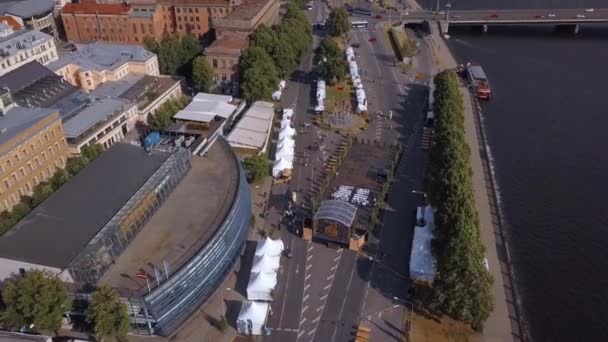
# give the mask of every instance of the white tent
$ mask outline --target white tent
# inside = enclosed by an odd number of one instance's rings
[[[294,161],[283,158],[279,158],[281,159],[276,160],[273,165],[272,172],[273,177],[277,177],[285,170],[291,170],[293,167],[293,162]]]
[[[283,112],[282,119],[287,119],[291,120],[293,116],[294,110],[292,109],[284,109]]]
[[[356,62],[355,61],[351,61],[350,63],[349,61],[349,67],[350,75],[353,77],[358,77],[359,75],[358,67]]]
[[[279,140],[283,139],[285,137],[293,137],[296,133],[295,129],[289,126],[282,128],[279,133]]]
[[[354,51],[352,47],[348,47],[345,51],[347,61],[349,61],[349,62],[355,59]]]
[[[277,145],[277,150],[287,147],[292,149],[292,151],[295,147],[295,141],[293,138],[289,137],[285,137],[285,138],[279,141]]]
[[[279,83],[279,89],[282,90],[286,88],[286,82],[285,80],[281,80]]]
[[[281,122],[281,129],[283,129],[288,126],[291,126],[291,120],[289,119],[283,119]]]
[[[254,256],[253,264],[252,265],[251,272],[273,272],[278,270],[280,263],[280,256],[260,255],[262,256]]]
[[[279,240],[274,240],[268,237],[266,239],[258,241],[255,253],[256,256],[261,256],[266,255],[271,256],[280,256],[280,255],[284,249],[284,245],[282,240],[278,239]]]
[[[280,89],[272,93],[272,99],[275,101],[279,101],[282,95],[282,91]]]
[[[265,324],[269,307],[269,304],[264,302],[259,302],[243,301],[236,323],[238,333],[242,335],[261,335]]]
[[[252,272],[250,276],[249,282],[247,288],[247,297],[249,300],[272,301],[272,292],[277,282],[277,275],[274,271],[272,272]]]
[[[293,148],[290,148],[286,146],[281,149],[277,149],[275,153],[275,160],[278,161],[281,159],[284,159],[292,163],[293,163],[294,156],[294,152]]]

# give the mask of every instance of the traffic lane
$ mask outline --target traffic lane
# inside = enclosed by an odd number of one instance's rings
[[[352,281],[349,285],[344,297],[343,306],[332,337],[332,341],[337,342],[350,340],[356,331],[362,312],[364,295],[368,285],[368,279],[371,268],[371,262],[366,258],[358,256],[356,259],[355,268]]]
[[[298,329],[299,323],[299,315],[297,314],[302,305],[302,299],[306,253],[306,245],[305,241],[294,237],[293,234],[285,233],[281,235],[288,235],[291,243],[291,250],[292,256],[284,266],[287,269],[286,276],[278,282],[279,285],[273,303],[273,317],[269,322],[269,326],[274,328],[289,329]]]
[[[362,278],[357,269],[357,254],[349,250],[344,250],[340,263],[336,271],[333,284],[326,301],[324,310],[322,313],[314,339],[314,341],[333,341],[337,332],[338,327],[348,323],[342,320],[346,305],[347,299],[354,303],[354,310],[359,312],[362,304],[361,298],[366,286],[363,286],[359,294],[355,291],[351,294],[351,288],[354,279],[357,284],[356,279]],[[351,323],[348,328],[352,327]]]

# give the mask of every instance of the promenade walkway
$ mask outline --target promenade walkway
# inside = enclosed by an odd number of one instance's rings
[[[476,205],[479,215],[482,241],[485,247],[490,271],[494,278],[492,291],[494,299],[494,310],[485,324],[483,334],[484,341],[501,342],[520,341],[520,330],[517,318],[516,309],[513,304],[509,265],[503,261],[507,259],[503,252],[504,244],[491,206],[494,202],[488,190],[492,191],[491,181],[482,159],[485,154],[485,142],[480,140],[481,123],[476,121],[476,102],[472,99],[469,91],[465,86],[460,87],[465,107],[465,139],[471,150],[471,164],[473,171],[473,181]],[[437,29],[430,35],[430,46],[436,62],[436,69],[433,74],[442,70],[453,68],[458,64]],[[408,7],[415,10],[422,8],[413,0],[406,0]],[[497,249],[497,243],[500,249]]]

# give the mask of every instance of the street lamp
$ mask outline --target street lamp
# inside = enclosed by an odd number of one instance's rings
[[[411,332],[413,329],[413,320],[414,306],[412,302],[394,296],[393,299],[395,301],[399,301],[404,303],[410,306],[410,313],[409,326],[407,327],[407,331],[408,337],[411,337]],[[412,341],[412,339],[407,339],[410,341]]]
[[[446,9],[446,21],[449,22],[449,12],[451,7],[451,3],[449,2],[445,5]]]

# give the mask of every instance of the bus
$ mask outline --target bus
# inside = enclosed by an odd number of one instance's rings
[[[352,21],[351,25],[352,25],[353,28],[367,28],[368,26],[368,22],[366,21]]]
[[[368,10],[360,8],[353,8],[351,11],[351,13],[360,14],[370,16],[373,14],[371,10]]]

